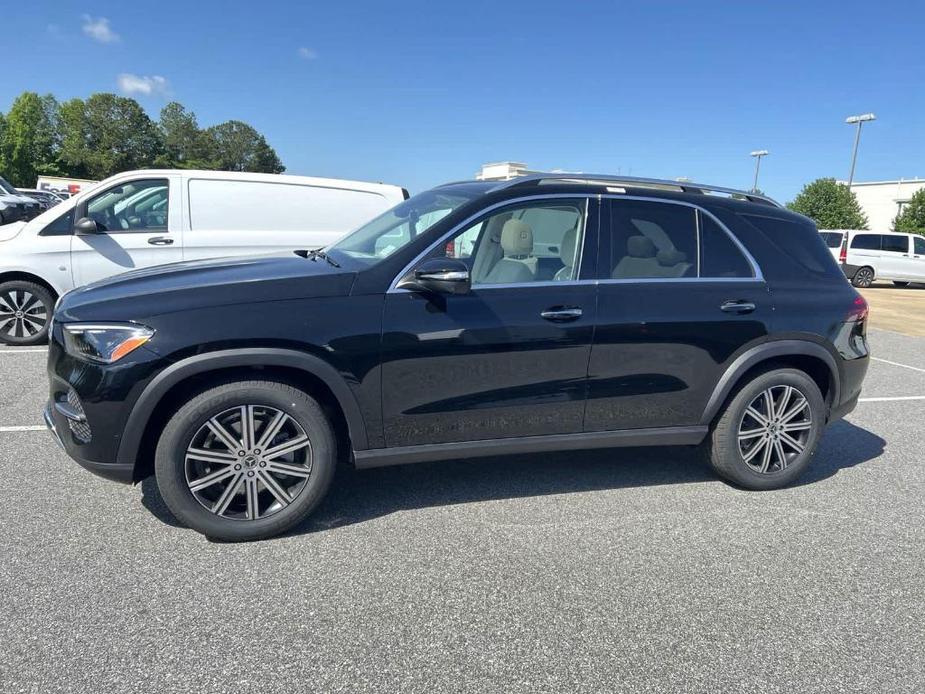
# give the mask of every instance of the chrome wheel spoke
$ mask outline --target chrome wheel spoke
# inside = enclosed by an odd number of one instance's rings
[[[256,478],[247,478],[245,481],[247,508],[247,516],[249,520],[255,520],[259,518],[259,496]]]
[[[286,442],[264,452],[263,459],[268,462],[283,455],[285,455],[310,446],[310,442],[307,436],[303,435],[293,440]]]
[[[805,447],[805,446],[795,439],[786,433],[781,433],[781,442],[785,443],[788,445],[798,453],[802,453]]]
[[[275,416],[265,428],[261,436],[256,445],[259,450],[265,450],[289,419],[289,416],[280,411]]]
[[[237,450],[241,448],[241,442],[236,439],[233,434],[226,429],[214,416],[207,423],[207,425],[214,435],[225,444],[228,449],[232,451]]]
[[[234,469],[226,468],[214,472],[196,480],[190,483],[189,487],[191,491],[196,492],[200,491],[227,478],[238,474]]]
[[[767,440],[765,439],[755,444],[748,452],[743,455],[745,462],[749,462],[751,460],[763,449],[767,446]]]
[[[762,427],[762,428],[748,430],[739,432],[738,437],[739,441],[742,441],[764,435],[766,432],[766,428]]]
[[[224,514],[236,493],[243,482],[245,476],[239,471],[225,489],[223,493],[211,508],[212,512],[220,516]]]
[[[26,292],[23,297],[23,301],[19,309],[25,312],[30,310],[38,300],[36,296],[30,293]]]
[[[800,431],[807,430],[811,429],[812,425],[811,421],[803,421],[799,422],[786,424],[781,427],[781,431],[785,432],[796,431]]]
[[[264,470],[258,470],[257,475],[260,480],[264,485],[283,507],[288,505],[291,501],[291,497],[288,493],[273,476]]]
[[[0,307],[6,312],[14,315],[17,309],[13,304],[12,297],[8,294],[3,295],[5,296],[0,297]]]
[[[753,406],[749,406],[745,412],[761,424],[766,426],[769,422],[768,418],[753,407]]]
[[[308,477],[311,473],[311,469],[305,466],[278,462],[268,462],[267,465],[266,470],[270,472],[274,472],[286,475],[298,477]]]
[[[799,399],[796,404],[784,413],[780,418],[780,423],[785,424],[795,417],[798,414],[808,407],[808,401],[801,395],[799,395]]]
[[[254,448],[255,439],[254,434],[255,425],[254,416],[254,405],[245,405],[240,408],[241,414],[241,438],[244,449],[250,449]]]
[[[780,441],[779,439],[774,441],[774,449],[778,459],[779,465],[779,469],[782,470],[787,466],[787,459]]]
[[[232,464],[237,460],[237,456],[230,453],[214,450],[209,450],[194,448],[190,447],[187,451],[187,457],[200,461],[219,464]]]
[[[763,394],[765,405],[766,416],[768,420],[773,421],[775,418],[775,413],[773,393],[771,389],[766,389]]]
[[[763,473],[768,471],[773,451],[773,447],[770,441],[765,441],[764,451],[760,465],[759,472]]]

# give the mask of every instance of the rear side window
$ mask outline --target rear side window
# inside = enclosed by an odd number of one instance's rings
[[[833,249],[837,249],[841,247],[843,238],[843,234],[832,232],[821,232],[821,235],[828,248]]]
[[[797,222],[778,218],[753,215],[741,215],[741,217],[759,230],[790,259],[812,273],[836,276],[843,279],[844,276],[813,224]]]
[[[925,255],[925,238],[919,237],[914,237],[914,253],[917,255]]]
[[[881,238],[881,250],[886,251],[904,253],[908,253],[909,249],[908,244],[908,237],[904,236],[899,236],[883,235]]]
[[[851,249],[870,250],[881,250],[881,236],[877,234],[858,234],[851,240]]]
[[[614,279],[697,277],[697,222],[695,209],[682,205],[627,200],[614,202],[612,206],[610,277]]]
[[[748,261],[726,232],[710,216],[700,213],[700,277],[707,278],[752,278],[754,274]]]

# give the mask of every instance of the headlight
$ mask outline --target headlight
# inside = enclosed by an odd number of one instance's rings
[[[151,339],[156,331],[141,325],[97,324],[77,324],[63,325],[65,347],[68,353],[94,362],[110,364],[122,358]]]

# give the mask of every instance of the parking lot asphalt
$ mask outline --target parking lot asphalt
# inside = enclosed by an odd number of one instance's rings
[[[150,480],[133,489],[96,478],[69,461],[44,431],[12,429],[39,425],[45,393],[44,353],[0,349],[0,683],[3,692],[443,691],[774,692],[925,692],[925,338],[872,330],[874,356],[862,403],[846,420],[830,426],[807,476],[790,489],[761,493],[741,491],[717,480],[688,449],[657,449],[539,455],[417,465],[344,474],[312,520],[283,538],[244,545],[212,543],[173,520]]]

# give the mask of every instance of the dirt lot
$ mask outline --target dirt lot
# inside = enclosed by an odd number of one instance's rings
[[[925,336],[925,284],[913,284],[905,288],[896,288],[890,283],[875,283],[871,288],[861,291],[870,306],[870,323],[872,327],[893,331],[915,336]]]

